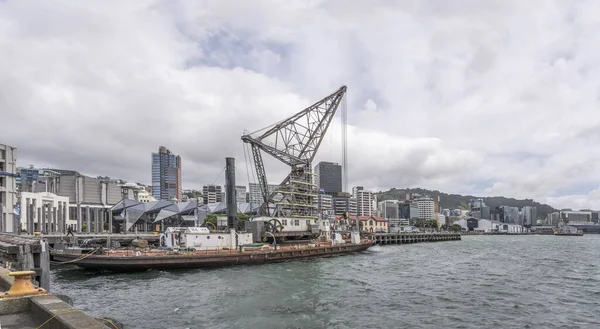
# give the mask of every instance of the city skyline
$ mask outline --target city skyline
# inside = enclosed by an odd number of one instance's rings
[[[466,11],[461,3],[428,1],[417,4],[351,3],[342,6],[327,2],[270,2],[268,11],[241,2],[161,3],[151,1],[120,4],[118,8],[106,2],[54,2],[0,1],[0,20],[15,27],[4,32],[11,51],[2,53],[3,119],[14,124],[3,126],[3,143],[19,148],[19,166],[70,168],[94,175],[104,175],[148,183],[147,154],[158,145],[168,145],[186,160],[184,187],[197,189],[218,177],[227,155],[237,158],[240,184],[248,184],[241,136],[245,130],[253,131],[298,111],[342,85],[348,85],[348,186],[364,186],[375,191],[394,187],[420,187],[462,194],[531,198],[557,208],[600,209],[600,162],[593,150],[599,137],[600,117],[595,72],[598,65],[595,34],[579,32],[600,27],[587,13],[594,12],[594,1],[568,2],[471,2]],[[341,163],[340,123],[336,117],[316,159]],[[269,183],[278,183],[285,175],[285,168],[269,165]],[[43,43],[44,56],[34,57]],[[37,19],[43,13],[48,20]]]

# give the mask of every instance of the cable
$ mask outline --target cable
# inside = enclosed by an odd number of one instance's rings
[[[224,166],[222,170],[216,178],[212,183],[211,185],[214,185],[217,180],[218,180],[225,170],[226,168],[226,166]]]
[[[50,261],[53,263],[59,265],[71,263],[82,260],[92,255],[98,250],[102,247],[99,247],[82,256],[75,259],[68,261],[62,262]]]
[[[47,320],[39,326],[34,329],[39,329],[46,325],[49,322],[56,317],[59,316],[69,313],[78,312],[83,312],[82,310],[74,309],[70,309],[65,311],[57,313],[53,316]]]
[[[117,325],[111,320],[110,319],[97,317],[97,318],[94,319],[98,320],[102,320],[107,322],[113,327],[116,329],[119,329]]]

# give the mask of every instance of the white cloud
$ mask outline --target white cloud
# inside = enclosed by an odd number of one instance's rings
[[[0,141],[20,148],[20,165],[49,165],[144,182],[150,180],[150,152],[164,144],[183,157],[185,187],[198,187],[217,178],[226,157],[235,156],[244,165],[240,137],[244,130],[256,130],[292,114],[344,84],[348,86],[350,185],[361,184],[374,189],[418,186],[454,192],[536,198],[561,207],[600,207],[595,187],[600,185],[599,157],[594,151],[600,137],[600,88],[596,78],[600,72],[598,2],[512,1],[269,1],[249,2],[215,1],[140,1],[126,2],[12,1],[0,2],[0,110],[2,126]],[[338,122],[327,136],[318,159],[340,161]],[[285,168],[268,160],[269,177],[276,181],[285,175]]]

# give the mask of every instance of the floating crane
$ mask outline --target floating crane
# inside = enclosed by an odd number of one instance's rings
[[[317,218],[317,210],[315,204],[316,197],[318,192],[314,184],[312,168],[312,162],[330,124],[347,90],[347,86],[343,86],[336,91],[298,113],[273,125],[241,137],[242,141],[250,145],[258,182],[260,186],[263,202],[258,213],[263,216],[312,219]],[[261,151],[270,155],[291,167],[291,172],[283,181],[273,193],[269,193],[266,174]]]

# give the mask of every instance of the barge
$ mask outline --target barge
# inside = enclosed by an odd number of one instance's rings
[[[356,243],[346,243],[334,244],[329,242],[325,243],[289,246],[279,246],[271,247],[267,245],[258,246],[253,244],[247,247],[243,245],[238,249],[196,250],[192,248],[182,248],[170,250],[163,250],[153,249],[145,251],[135,250],[110,250],[94,249],[88,253],[74,253],[68,249],[62,250],[56,250],[51,253],[55,261],[72,264],[85,269],[115,271],[135,271],[151,269],[213,268],[234,265],[243,265],[273,263],[308,258],[337,256],[350,254],[366,250],[375,243],[371,240],[363,240]]]

